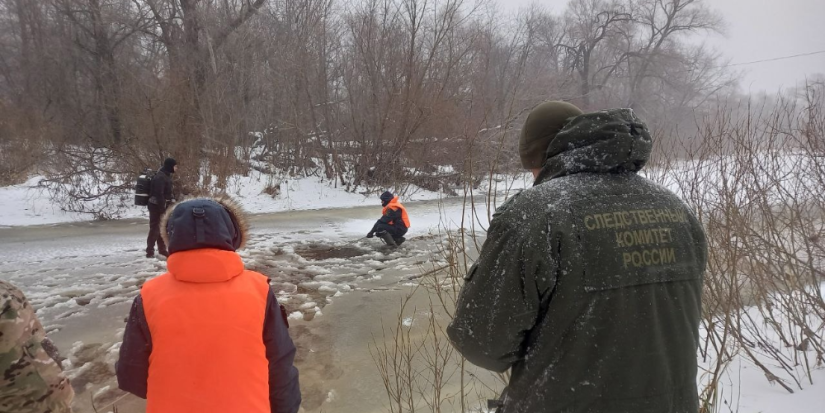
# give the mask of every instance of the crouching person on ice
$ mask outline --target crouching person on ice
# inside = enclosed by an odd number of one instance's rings
[[[146,399],[148,413],[209,413],[293,413],[298,411],[301,401],[297,369],[292,365],[296,350],[289,335],[285,314],[271,290],[265,276],[245,269],[237,250],[246,243],[248,229],[242,211],[229,200],[194,199],[177,204],[165,214],[161,227],[169,251],[168,272],[147,281],[134,301],[127,324],[116,370],[120,388]]]
[[[448,334],[455,347],[473,364],[499,373],[511,369],[511,380],[497,404],[503,413],[604,413],[698,413],[699,406],[696,379],[702,287],[707,251],[703,229],[686,204],[670,191],[636,174],[649,159],[653,141],[646,127],[629,108],[582,114],[573,105],[550,101],[535,108],[527,118],[520,142],[521,163],[537,177],[534,186],[509,200],[496,211],[478,259],[467,275]]]
[[[407,232],[410,226],[410,221],[406,209],[400,202],[399,197],[394,195],[390,191],[386,191],[379,196],[383,207],[382,216],[375,224],[366,237],[371,238],[377,235],[388,245],[392,247],[400,246],[406,240],[404,236]]]

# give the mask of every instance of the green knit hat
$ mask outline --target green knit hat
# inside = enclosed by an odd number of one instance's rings
[[[542,168],[546,158],[546,152],[549,145],[569,119],[584,114],[579,108],[572,104],[560,101],[549,101],[535,107],[528,116],[523,127],[519,143],[519,153],[523,167],[529,170]]]

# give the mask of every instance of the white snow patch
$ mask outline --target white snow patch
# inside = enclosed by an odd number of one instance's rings
[[[376,196],[366,196],[362,194],[349,192],[332,182],[318,177],[305,177],[299,178],[283,177],[252,171],[247,176],[235,175],[228,178],[226,193],[235,198],[247,212],[254,214],[280,212],[284,211],[347,208],[359,206],[379,206]],[[35,176],[22,184],[0,187],[0,199],[4,199],[0,207],[0,226],[22,226],[54,224],[92,220],[92,215],[66,212],[52,202],[46,189],[38,184],[45,178],[41,176]],[[410,195],[405,197],[405,201],[415,201],[439,199],[443,194],[411,186],[407,189]],[[116,216],[116,218],[147,218],[147,208],[129,205]],[[279,193],[274,197],[266,193],[265,188],[274,186],[279,187]],[[127,192],[123,194],[127,199],[132,194]]]
[[[103,396],[110,388],[108,385],[101,388],[96,392],[94,393],[93,398],[94,399],[96,399]]]

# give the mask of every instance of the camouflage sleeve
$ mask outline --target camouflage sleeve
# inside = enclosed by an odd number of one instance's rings
[[[448,335],[456,348],[471,363],[490,370],[504,372],[524,356],[525,339],[536,323],[542,299],[547,294],[554,282],[546,277],[554,271],[542,212],[520,208],[499,208],[492,222],[478,259],[468,273],[457,303],[455,316],[447,330]]]
[[[61,413],[72,412],[70,407],[74,394],[71,385],[56,362],[47,354],[42,345],[45,335],[43,328],[22,292],[7,282],[0,281],[0,370],[4,374],[0,378],[0,412],[33,413],[48,412]]]
[[[66,359],[60,356],[59,350],[53,342],[47,337],[41,342],[41,344],[45,352],[57,363],[62,371],[64,367],[62,362]]]

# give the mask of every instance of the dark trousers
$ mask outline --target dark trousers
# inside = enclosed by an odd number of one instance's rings
[[[389,233],[395,240],[402,237],[407,233],[407,228],[401,228],[391,225],[380,223],[376,225],[376,232],[380,232],[385,231]]]
[[[155,244],[157,242],[159,254],[168,255],[166,246],[160,234],[160,222],[165,210],[163,207],[151,203],[148,205],[150,224],[149,222],[150,228],[147,240],[147,246],[146,253],[150,255],[154,255],[154,248]]]

